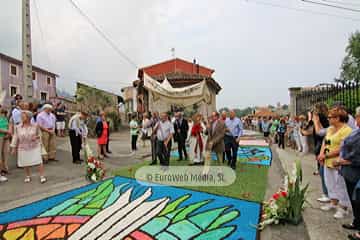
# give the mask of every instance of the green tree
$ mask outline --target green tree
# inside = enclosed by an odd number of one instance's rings
[[[237,117],[241,117],[242,115],[242,110],[240,109],[233,109]]]
[[[342,70],[339,81],[354,81],[359,82],[360,80],[360,31],[355,31],[357,32],[353,33],[349,39],[349,42],[346,48],[346,53],[347,53],[342,63],[341,70]]]
[[[113,103],[111,97],[105,94],[101,91],[97,89],[89,87],[83,86],[82,86],[77,89],[76,95],[76,99],[77,103],[79,103],[81,107],[81,109],[90,112],[94,112],[94,113],[99,110],[104,109],[105,107],[113,105]]]
[[[220,107],[219,113],[223,112],[224,111],[228,112],[231,110],[229,108],[225,107],[221,108]]]
[[[253,108],[249,107],[242,109],[240,114],[239,117],[243,117],[249,115],[251,115],[253,112]]]
[[[268,105],[268,107],[270,110],[274,110],[275,108],[276,107],[272,105]]]

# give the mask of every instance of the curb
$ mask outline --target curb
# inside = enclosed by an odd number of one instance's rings
[[[75,188],[87,185],[89,182],[85,180],[85,177],[80,177],[68,181],[66,182],[59,183],[37,191],[34,191],[18,196],[18,200],[16,200],[9,202],[5,203],[1,203],[0,212],[3,212],[16,208],[44,199],[50,196],[57,195]]]
[[[316,162],[314,157],[311,153],[304,156],[299,156],[294,152],[288,150],[274,149],[278,155],[282,166],[285,170],[287,163],[291,164],[297,159],[301,159],[303,171],[304,184],[310,183],[310,186],[307,199],[310,205],[307,205],[303,213],[303,218],[306,232],[310,240],[323,240],[346,239],[347,235],[354,232],[345,230],[344,230],[341,225],[352,221],[352,216],[350,215],[341,220],[336,220],[333,216],[334,212],[324,212],[320,210],[321,204],[316,200],[322,192],[320,177],[318,176],[314,176],[313,173],[316,167]]]
[[[281,157],[281,153],[280,155],[278,149],[275,145],[270,146],[270,147],[272,150],[273,154],[276,154],[279,161],[276,163],[280,168],[282,172],[282,176],[284,177],[287,173],[287,168],[288,170],[292,167],[284,161],[287,161]],[[308,227],[309,221],[308,222],[306,218],[303,213],[302,215],[303,223],[305,228],[306,234],[307,239],[312,240],[319,240],[316,238],[311,238],[311,235]],[[289,166],[286,166],[287,165]]]

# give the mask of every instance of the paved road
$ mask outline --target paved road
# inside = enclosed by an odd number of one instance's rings
[[[0,185],[1,190],[0,199],[0,211],[31,202],[35,200],[66,191],[75,187],[79,187],[88,183],[85,179],[85,169],[84,164],[80,165],[73,164],[71,154],[69,140],[68,138],[57,138],[57,162],[51,162],[45,165],[45,170],[48,181],[46,184],[40,184],[37,169],[33,167],[32,178],[32,182],[28,184],[23,184],[24,174],[22,169],[16,168],[16,161],[13,156],[9,162],[11,173],[8,177],[9,181]],[[139,152],[135,154],[130,154],[130,137],[127,131],[114,134],[111,137],[110,147],[112,151],[111,158],[105,160],[105,166],[109,176],[112,170],[125,166],[129,166],[137,162],[143,161],[143,156],[149,153],[149,147],[143,148],[140,146]],[[96,149],[96,140],[91,138],[90,144],[94,152]]]
[[[311,154],[301,157],[293,151],[288,149],[284,150],[278,149],[276,151],[285,169],[287,165],[290,167],[296,159],[301,159],[302,163],[303,171],[303,183],[310,183],[310,190],[308,194],[308,200],[311,205],[307,205],[303,214],[305,224],[310,240],[324,240],[347,239],[348,234],[352,233],[352,231],[348,231],[343,229],[341,225],[344,223],[350,223],[352,219],[351,215],[348,216],[341,220],[334,219],[333,214],[336,212],[324,212],[320,210],[320,204],[316,200],[321,194],[321,185],[319,176],[314,176],[313,171],[315,170],[316,164],[314,157],[315,156]]]
[[[304,223],[302,223],[297,226],[289,225],[290,224],[284,225],[276,225],[270,226],[264,229],[260,234],[261,240],[287,240],[291,239],[302,240],[309,240],[308,234]],[[273,146],[272,149],[273,154],[273,158],[272,165],[269,171],[268,178],[268,183],[266,195],[265,199],[269,199],[282,185],[283,177],[285,173],[281,165],[280,159],[277,151],[277,147]]]

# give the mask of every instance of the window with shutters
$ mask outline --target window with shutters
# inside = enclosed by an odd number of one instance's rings
[[[14,97],[15,95],[20,93],[19,88],[19,86],[15,85],[11,85],[10,83],[9,88],[10,97]]]
[[[10,76],[14,76],[14,77],[18,76],[18,67],[16,65],[10,64]]]

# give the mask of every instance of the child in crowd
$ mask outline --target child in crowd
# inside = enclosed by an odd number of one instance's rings
[[[136,115],[134,115],[133,114],[132,119],[130,122],[130,127],[131,143],[131,148],[132,152],[135,152],[137,149],[138,130],[139,127],[136,119]]]
[[[286,124],[284,119],[281,119],[279,124],[277,128],[278,140],[278,145],[279,149],[281,146],[284,150],[285,148],[285,138],[286,128]]]

